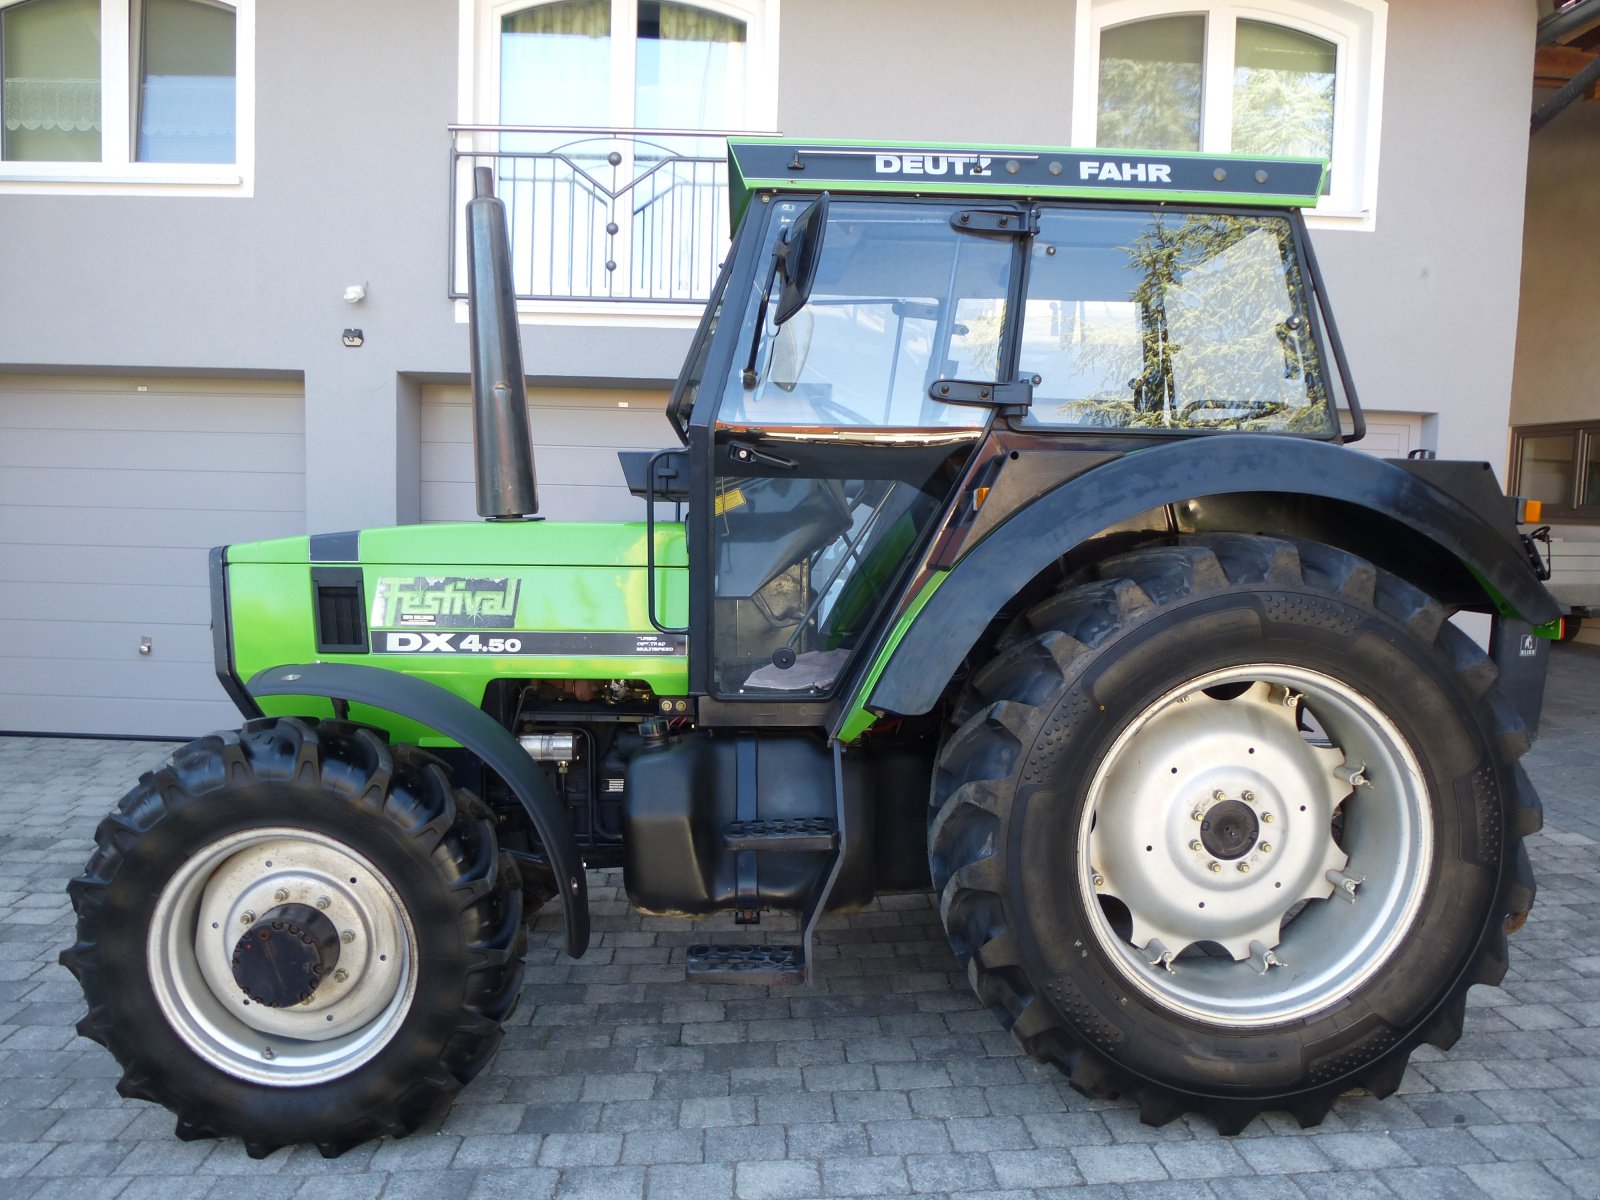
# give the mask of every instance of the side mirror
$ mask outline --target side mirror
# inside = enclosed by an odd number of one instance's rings
[[[784,235],[777,248],[777,264],[782,283],[773,319],[774,327],[780,327],[804,306],[809,297],[816,278],[827,218],[830,198],[828,192],[822,192],[796,219]]]

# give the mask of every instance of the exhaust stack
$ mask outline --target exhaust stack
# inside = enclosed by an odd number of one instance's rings
[[[510,261],[505,205],[495,196],[492,169],[480,166],[474,169],[475,196],[467,205],[467,233],[469,257],[469,301],[477,512],[489,520],[517,519],[537,514],[538,508],[516,304]]]

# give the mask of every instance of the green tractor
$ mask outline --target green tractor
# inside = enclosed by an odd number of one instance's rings
[[[1541,825],[1540,804],[1523,771],[1560,613],[1488,464],[1372,458],[1347,448],[1364,423],[1302,217],[1324,185],[1321,161],[1009,147],[894,146],[748,139],[729,144],[734,240],[669,403],[681,447],[622,458],[643,519],[631,524],[538,521],[503,210],[483,169],[469,211],[479,523],[366,530],[220,547],[210,559],[217,669],[245,724],[189,743],[137,784],[98,828],[95,854],[71,886],[79,940],[64,956],[89,1002],[78,1030],[109,1048],[125,1070],[118,1091],[169,1106],[181,1137],[239,1136],[253,1155],[308,1142],[327,1152],[417,1128],[484,1068],[520,995],[527,922],[545,904],[560,905],[572,957],[589,943],[585,868],[620,868],[631,903],[650,913],[792,915],[797,935],[690,947],[689,980],[767,985],[809,981],[817,920],[893,891],[935,888],[952,948],[978,995],[1027,1050],[1091,1096],[1133,1096],[1151,1123],[1196,1110],[1230,1133],[1269,1109],[1315,1124],[1346,1089],[1394,1092],[1413,1048],[1456,1041],[1470,985],[1497,982],[1535,891],[1522,839]],[[1487,613],[1488,654],[1449,618]]]

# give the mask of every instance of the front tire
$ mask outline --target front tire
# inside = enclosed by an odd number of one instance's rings
[[[405,1135],[437,1111],[488,1062],[518,995],[525,939],[517,868],[496,847],[491,813],[470,794],[453,789],[439,761],[360,725],[281,718],[252,721],[237,733],[199,738],[140,781],[96,831],[97,851],[69,889],[78,917],[78,942],[61,957],[79,979],[89,1006],[78,1032],[108,1047],[124,1069],[118,1092],[163,1104],[177,1114],[179,1137],[238,1136],[256,1158],[288,1143],[315,1143],[329,1157],[375,1135]]]
[[[1493,666],[1428,596],[1357,558],[1321,544],[1217,534],[1127,554],[1099,565],[1098,580],[1061,591],[1022,616],[969,686],[935,776],[929,853],[948,933],[977,990],[1034,1056],[1060,1065],[1076,1087],[1095,1095],[1136,1094],[1147,1122],[1199,1110],[1234,1132],[1264,1109],[1288,1109],[1306,1125],[1320,1121],[1336,1095],[1358,1085],[1385,1096],[1397,1087],[1411,1049],[1424,1040],[1445,1048],[1459,1035],[1467,987],[1504,976],[1506,923],[1532,905],[1532,880],[1519,838],[1540,827],[1538,801],[1514,760],[1528,745],[1519,720],[1493,689]]]

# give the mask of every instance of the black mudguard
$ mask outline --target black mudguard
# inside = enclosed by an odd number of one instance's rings
[[[460,743],[501,776],[525,809],[549,857],[564,908],[569,956],[579,957],[586,951],[591,933],[585,877],[580,852],[565,811],[533,763],[507,730],[484,712],[434,684],[395,672],[361,665],[316,663],[285,665],[261,671],[246,686],[253,696],[295,695],[339,699],[379,708],[415,720]]]
[[[1200,497],[1245,493],[1315,496],[1367,508],[1410,527],[1465,565],[1533,626],[1556,619],[1562,610],[1536,578],[1517,539],[1515,525],[1487,464],[1409,463],[1402,466],[1330,444],[1282,436],[1244,434],[1188,439],[1130,453],[1067,480],[1010,515],[958,560],[910,625],[869,695],[868,704],[875,711],[910,715],[928,712],[999,609],[1057,559],[1105,529],[1169,503]]]

